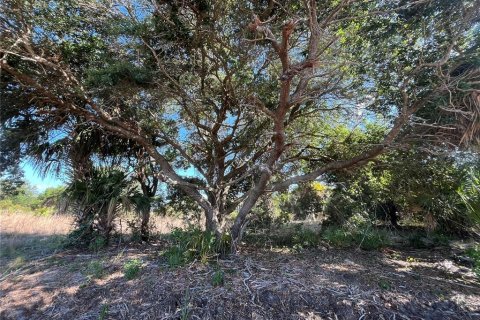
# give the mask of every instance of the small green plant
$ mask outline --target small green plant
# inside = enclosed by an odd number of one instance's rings
[[[181,249],[181,248],[177,246],[173,246],[166,250],[163,255],[167,258],[167,262],[169,266],[169,267],[174,268],[181,266],[185,263],[184,253]]]
[[[89,250],[97,252],[98,251],[106,247],[107,245],[107,241],[105,238],[105,237],[98,235],[98,236],[93,239],[93,240],[89,245]]]
[[[473,247],[466,250],[466,254],[472,259],[473,259],[474,267],[473,265],[473,270],[479,279],[480,279],[480,245],[477,245]]]
[[[142,262],[138,259],[131,259],[125,263],[123,270],[124,270],[124,275],[127,280],[131,280],[137,277],[142,267]]]
[[[390,282],[386,280],[382,279],[380,279],[378,283],[379,287],[384,290],[390,290],[392,286]]]
[[[295,232],[292,237],[293,248],[297,250],[314,247],[318,245],[319,237],[317,233],[309,229],[303,228],[300,226],[298,226],[295,231]]]
[[[170,267],[177,267],[198,259],[202,262],[205,263],[219,256],[224,255],[227,253],[230,247],[231,239],[229,235],[224,233],[219,240],[212,232],[203,231],[197,228],[192,227],[185,230],[177,229],[173,230],[170,236],[171,246],[168,250],[164,252],[163,256],[167,258],[167,261]]]
[[[410,257],[407,257],[406,261],[410,263],[413,263],[418,262],[418,259],[414,257],[408,256]]]
[[[185,294],[182,300],[182,304],[180,312],[180,319],[183,320],[187,320],[189,317],[189,315],[190,293],[189,289],[186,289]]]
[[[340,228],[332,227],[328,227],[322,234],[322,238],[326,241],[331,245],[337,247],[347,247],[352,245],[353,244],[353,240],[348,231],[344,229]]]
[[[99,316],[99,320],[103,320],[106,319],[107,314],[108,316],[108,312],[109,306],[107,304],[103,304],[105,305],[102,305]]]
[[[98,279],[102,278],[105,274],[105,272],[104,267],[102,262],[97,260],[93,260],[95,261],[90,261],[87,267],[86,273],[89,278]]]
[[[225,275],[223,271],[219,269],[213,273],[211,280],[212,285],[216,287],[224,284],[224,280]]]

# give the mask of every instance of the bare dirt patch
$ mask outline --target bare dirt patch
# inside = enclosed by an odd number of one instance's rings
[[[357,250],[316,250],[294,253],[287,250],[255,250],[246,248],[241,254],[208,265],[197,262],[177,269],[170,269],[160,253],[162,245],[132,248],[125,247],[94,255],[76,252],[61,253],[29,264],[20,272],[9,276],[0,283],[0,318],[5,319],[480,319],[480,286],[470,269],[456,264],[450,257],[454,254],[448,249],[372,252]],[[139,275],[130,281],[125,278],[125,263],[134,259],[140,260],[142,266]],[[93,261],[102,266],[102,276],[96,279],[89,270]],[[220,273],[222,277],[221,284],[213,279]]]

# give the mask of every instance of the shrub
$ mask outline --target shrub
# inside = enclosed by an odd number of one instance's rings
[[[480,245],[476,245],[475,247],[469,248],[470,249],[466,250],[466,254],[471,258],[473,259],[474,267],[473,265],[473,270],[479,279],[480,279]]]
[[[221,270],[216,270],[213,274],[211,280],[211,282],[213,286],[220,286],[224,284],[224,272]]]
[[[330,244],[330,245],[338,247],[348,247],[357,246],[365,250],[374,250],[389,245],[390,243],[387,233],[383,230],[375,229],[367,226],[356,229],[353,229],[330,227],[325,230],[322,234],[322,238]]]
[[[137,277],[142,267],[142,262],[138,259],[131,259],[125,263],[123,270],[124,271],[124,275],[127,280],[131,280]]]
[[[105,272],[104,267],[102,262],[97,260],[93,260],[95,261],[90,261],[90,262],[87,267],[86,274],[91,278],[98,279],[102,278],[105,274]]]
[[[214,233],[200,230],[199,228],[194,227],[190,227],[185,230],[178,228],[174,229],[170,235],[171,246],[164,254],[170,267],[176,267],[187,263],[197,259],[205,263],[216,257],[225,255],[229,250],[231,242],[231,237],[227,234],[222,235],[220,239],[217,239]]]

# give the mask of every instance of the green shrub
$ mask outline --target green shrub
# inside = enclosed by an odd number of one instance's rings
[[[165,256],[170,267],[177,267],[198,259],[202,262],[206,263],[216,257],[225,255],[229,250],[231,242],[231,237],[227,234],[225,234],[219,239],[211,232],[201,230],[195,227],[191,227],[185,230],[178,228],[174,229],[170,235],[171,246],[163,255]]]
[[[446,234],[438,233],[428,234],[424,232],[414,232],[409,234],[407,238],[407,244],[412,247],[422,249],[430,248],[438,246],[448,246],[450,239]]]
[[[471,258],[472,258],[474,263],[473,270],[479,279],[480,279],[480,245],[477,245],[473,247],[466,250],[466,254]]]
[[[221,270],[216,270],[213,274],[211,280],[212,285],[216,287],[216,286],[220,286],[224,284],[224,272]]]
[[[357,246],[365,250],[375,250],[389,245],[390,243],[388,235],[385,230],[380,230],[369,227],[365,227],[354,229],[328,227],[322,234],[322,238],[331,245],[337,247],[350,247]]]
[[[142,262],[138,259],[131,259],[125,263],[123,270],[124,271],[124,275],[127,280],[131,280],[137,277],[137,276],[141,270],[142,266]]]
[[[90,262],[87,267],[86,273],[89,277],[94,279],[98,279],[102,278],[105,274],[105,272],[104,267],[102,262],[97,260],[93,260],[95,261],[90,261]]]
[[[299,225],[292,236],[292,244],[294,249],[299,250],[307,248],[309,248],[317,246],[319,241],[319,237],[317,233],[312,230],[305,228],[304,228]]]
[[[331,226],[325,229],[322,234],[322,238],[328,243],[333,246],[338,247],[347,247],[352,245],[354,240],[349,231],[345,229]]]

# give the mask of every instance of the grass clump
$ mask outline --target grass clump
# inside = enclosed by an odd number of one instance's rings
[[[331,245],[337,247],[350,247],[357,246],[365,250],[375,250],[390,245],[390,241],[387,232],[384,230],[375,229],[367,226],[368,227],[354,228],[356,229],[348,228],[329,227],[322,232],[322,238]]]
[[[231,240],[228,234],[224,235],[219,239],[211,232],[201,230],[197,228],[192,227],[185,230],[183,229],[174,229],[170,235],[171,246],[163,255],[167,260],[168,265],[171,267],[178,267],[195,260],[199,260],[204,263],[205,263],[219,256],[225,255],[229,251]]]
[[[106,319],[107,315],[108,315],[108,311],[109,307],[107,304],[103,304],[100,311],[99,318],[97,319],[102,320]]]
[[[225,275],[223,271],[224,270],[217,269],[213,274],[211,280],[212,285],[215,287],[223,285],[225,280]]]
[[[480,279],[480,245],[477,245],[473,247],[466,250],[466,255],[470,257],[473,261],[473,270],[479,279]]]
[[[125,263],[123,270],[124,270],[124,275],[127,280],[131,280],[137,277],[140,272],[142,267],[142,263],[141,260],[137,259],[131,259]]]
[[[414,248],[420,249],[424,249],[431,248],[439,246],[448,246],[450,241],[450,237],[444,234],[440,233],[436,233],[428,234],[424,232],[420,232],[412,232],[407,238],[407,245]]]
[[[101,277],[105,276],[105,271],[104,266],[102,262],[97,260],[93,260],[95,261],[90,261],[87,267],[86,272],[86,273],[89,278],[98,279],[103,278]]]

